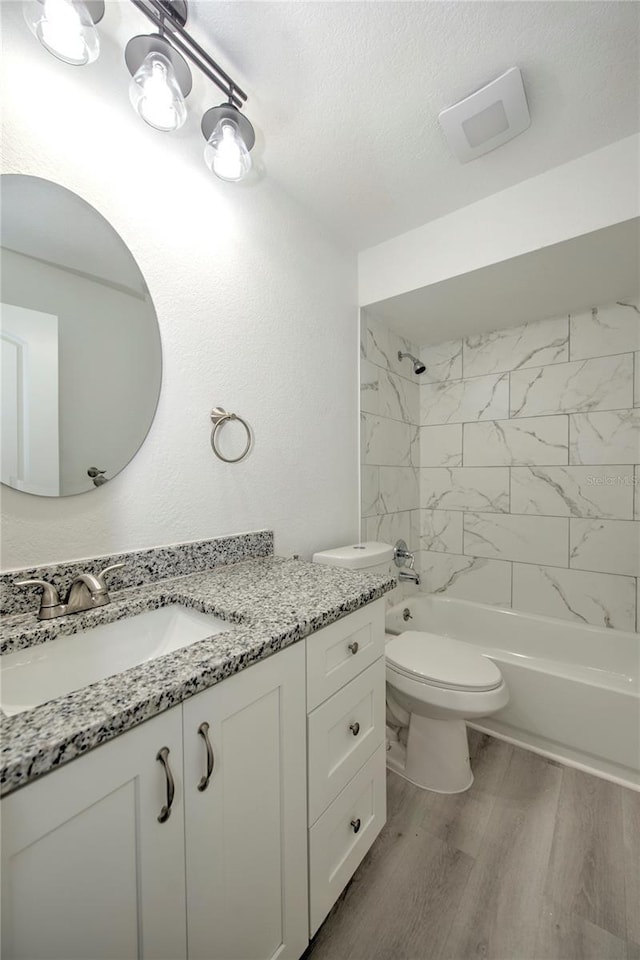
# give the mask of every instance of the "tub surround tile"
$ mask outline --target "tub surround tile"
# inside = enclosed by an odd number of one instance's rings
[[[551,416],[465,423],[463,435],[464,466],[517,465],[548,465],[568,463],[568,416]]]
[[[571,412],[588,412],[594,410],[613,410],[630,407],[633,403],[633,362],[631,353],[614,356],[518,370],[510,373],[511,407],[511,417],[550,415]]]
[[[413,531],[411,521],[411,511],[405,511],[364,518],[364,540],[382,542],[394,545],[398,539],[404,540],[410,550],[416,549],[416,545],[413,540]]]
[[[465,377],[479,376],[533,366],[538,366],[563,362],[569,359],[568,335],[569,327],[568,316],[564,316],[525,324],[464,339],[463,364]]]
[[[501,467],[462,467],[460,468],[422,468],[420,472],[420,505],[424,508],[435,509],[476,510],[503,512],[509,511],[509,469]]]
[[[380,466],[379,471],[379,509],[377,513],[381,514],[416,509],[419,505],[418,469],[413,467],[398,467]]]
[[[620,301],[613,304],[570,315],[571,360],[605,356],[640,350],[640,309],[637,303]]]
[[[362,465],[361,468],[361,512],[363,517],[374,515],[380,513],[379,496],[379,467]]]
[[[430,593],[507,607],[511,606],[511,564],[496,560],[430,551],[422,551],[417,558],[417,566],[422,576],[422,589]]]
[[[511,511],[516,514],[536,514],[550,516],[569,516],[590,518],[633,519],[633,466],[514,467],[511,471]]]
[[[569,419],[569,463],[574,464],[634,464],[640,460],[640,410],[628,409],[609,412],[586,414],[572,414]]]
[[[419,550],[430,551],[437,551],[455,554],[461,554],[463,550],[463,513],[458,511],[420,509],[412,512],[412,523],[414,530],[413,540]]]
[[[378,414],[380,410],[379,368],[366,360],[361,362],[360,371],[360,408],[362,412]]]
[[[426,384],[421,389],[421,422],[424,426],[478,420],[503,419],[509,417],[509,374],[502,374],[463,380]]]
[[[571,568],[634,576],[640,576],[640,521],[570,519],[570,564]]]
[[[438,382],[461,379],[463,375],[462,359],[463,355],[463,345],[462,340],[452,340],[433,346],[421,348],[418,355],[426,366],[426,370],[421,376],[421,383]]]
[[[464,513],[464,554],[475,556],[556,566],[568,566],[569,533],[567,520],[563,518],[522,516],[510,514]]]
[[[463,424],[449,424],[445,425],[420,428],[420,466],[449,467],[462,466],[462,450]]]
[[[635,373],[634,378],[634,405],[639,408],[640,404],[640,351],[634,352],[634,369]]]
[[[364,413],[364,461],[365,465],[394,466],[411,466],[411,446],[412,432],[409,425],[402,422],[388,419]]]
[[[418,357],[419,347],[392,331],[383,323],[368,315],[363,315],[361,323],[361,351],[366,360],[385,370],[419,384],[419,378],[413,372],[411,363],[407,360],[398,360],[398,352],[410,353]]]
[[[18,588],[13,584],[15,579],[43,579],[55,586],[62,596],[80,573],[97,574],[108,566],[123,562],[125,567],[108,575],[108,583],[111,592],[152,583],[227,564],[235,563],[245,559],[270,556],[274,551],[274,534],[269,529],[227,536],[207,540],[195,541],[85,559],[45,565],[0,573],[0,615],[30,613],[39,608],[40,588]]]
[[[418,384],[390,372],[379,370],[378,382],[379,402],[379,408],[377,412],[382,416],[412,424],[417,424],[419,416],[419,389]]]
[[[88,615],[95,622],[105,622],[176,602],[227,619],[233,632],[220,634],[13,717],[0,716],[1,752],[0,785],[3,794],[15,789],[260,660],[383,595],[396,584],[392,577],[335,569],[298,560],[285,560],[271,556],[218,567],[217,569],[120,592],[111,605]],[[25,635],[37,630],[35,617],[24,615],[22,625],[14,624],[12,629]],[[64,628],[73,632],[86,626],[87,616],[79,614],[64,621]],[[46,630],[56,631],[55,621],[50,621]]]
[[[634,520],[640,520],[640,465],[635,465],[634,482]]]
[[[513,607],[518,610],[610,628],[628,631],[635,631],[636,597],[635,579],[631,577],[527,564],[513,563]]]

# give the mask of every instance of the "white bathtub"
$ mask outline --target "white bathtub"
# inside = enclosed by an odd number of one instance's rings
[[[417,594],[387,610],[387,631],[394,634],[411,628],[449,636],[475,645],[499,666],[511,692],[507,707],[471,726],[562,761],[640,790],[640,634],[607,629],[498,608],[474,602]],[[412,619],[404,619],[403,614],[408,609]]]

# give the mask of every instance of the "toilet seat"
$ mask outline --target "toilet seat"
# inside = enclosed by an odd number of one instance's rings
[[[492,661],[478,652],[472,645],[454,639],[420,631],[407,631],[388,640],[385,650],[387,668],[414,681],[451,690],[488,691],[498,688],[504,682],[500,670]]]

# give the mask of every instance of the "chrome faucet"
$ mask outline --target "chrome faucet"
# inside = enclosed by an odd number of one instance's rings
[[[13,581],[15,585],[20,587],[39,586],[43,588],[40,606],[37,616],[39,620],[47,620],[93,609],[108,604],[111,600],[104,577],[110,572],[124,567],[125,563],[117,563],[106,568],[97,575],[86,573],[80,574],[72,583],[65,601],[61,602],[56,587],[43,580],[33,579]]]
[[[394,560],[397,567],[401,568],[398,574],[398,581],[412,581],[418,586],[422,583],[419,573],[414,569],[415,557],[413,553],[408,550],[406,542],[401,539],[396,542],[394,550]]]

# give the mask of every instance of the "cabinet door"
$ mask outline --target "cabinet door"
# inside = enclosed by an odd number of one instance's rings
[[[186,956],[186,926],[184,896],[184,812],[182,800],[182,712],[178,706],[3,799],[2,803],[2,879],[3,959],[12,960],[114,960],[177,960]],[[163,746],[169,749],[168,761],[175,779],[175,795],[169,819],[160,824],[157,817],[166,801],[167,780],[156,755]]]
[[[184,727],[187,876],[187,923],[190,960],[297,960],[307,946],[307,866],[306,851],[305,650],[302,642],[245,670],[184,703]],[[208,724],[208,736],[213,754],[213,769],[207,788],[199,790],[207,770],[207,747],[201,725]]]

